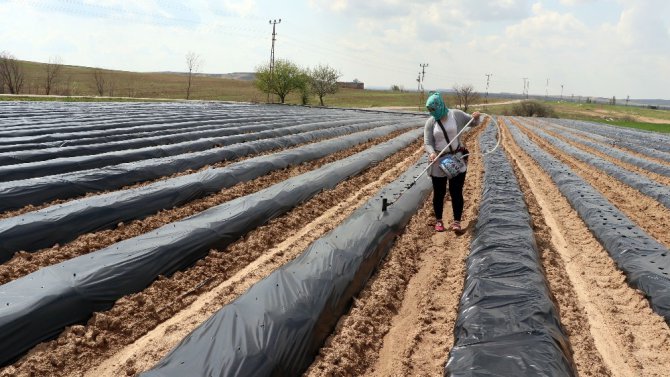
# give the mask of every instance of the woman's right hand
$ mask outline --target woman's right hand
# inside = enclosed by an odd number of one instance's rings
[[[431,162],[435,160],[437,156],[437,154],[433,152],[433,154],[432,152],[429,156],[429,161]]]

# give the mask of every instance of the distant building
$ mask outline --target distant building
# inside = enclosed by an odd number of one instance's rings
[[[338,86],[341,88],[363,89],[364,89],[364,83],[356,80],[355,81],[349,82],[337,82]]]

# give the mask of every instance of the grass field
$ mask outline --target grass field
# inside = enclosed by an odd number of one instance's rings
[[[559,118],[565,118],[598,122],[606,124],[659,132],[670,133],[670,111],[664,110],[657,110],[620,105],[596,104],[561,102],[541,102],[551,107]],[[474,108],[491,114],[508,115],[514,115],[513,108],[515,104],[498,105],[478,106]]]
[[[105,80],[104,97],[98,97],[94,75],[95,68],[75,66],[64,66],[52,93],[63,97],[0,96],[0,100],[75,101],[131,101],[184,99],[186,95],[187,75],[178,73],[146,73],[106,70],[101,71]],[[558,117],[601,122],[608,124],[661,132],[670,132],[670,111],[641,108],[619,105],[596,104],[561,102],[544,102],[552,107]],[[420,105],[423,101],[416,92],[393,92],[389,90],[361,90],[342,88],[338,93],[324,97],[326,106],[363,108],[386,107],[400,108],[412,111],[425,111]],[[237,101],[246,102],[266,102],[268,96],[256,89],[251,81],[235,80],[209,75],[195,75],[191,90],[191,98],[198,100]],[[45,64],[34,62],[23,62],[23,67],[26,77],[22,94],[33,95],[44,95]],[[480,110],[492,114],[513,115],[513,104],[476,106],[470,110]],[[301,104],[300,95],[296,93],[288,96],[286,102],[290,104]],[[446,96],[447,104],[454,107],[456,103],[454,96]],[[318,105],[318,98],[310,97],[310,105]],[[500,102],[506,99],[490,98],[489,102]]]

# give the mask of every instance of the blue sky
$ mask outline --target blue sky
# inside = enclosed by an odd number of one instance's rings
[[[248,72],[269,59],[271,31],[270,19],[283,19],[277,27],[276,57],[289,59],[303,66],[327,64],[341,71],[343,80],[359,79],[369,86],[389,88],[394,83],[414,90],[420,63],[427,63],[425,89],[448,88],[456,84],[473,84],[478,91],[485,91],[486,73],[493,73],[489,91],[522,92],[524,76],[530,79],[530,94],[560,94],[562,84],[564,95],[591,95],[622,98],[670,98],[670,2],[663,0],[447,0],[435,1],[397,0],[308,0],[302,1],[238,0],[209,1],[143,0],[0,0],[0,49],[26,60],[46,61],[57,55],[67,64],[137,71],[182,71],[186,69],[185,56],[190,50],[203,57],[202,71],[210,73]]]

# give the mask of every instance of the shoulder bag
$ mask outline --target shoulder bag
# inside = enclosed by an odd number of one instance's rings
[[[438,163],[439,168],[445,173],[447,178],[451,179],[467,170],[466,160],[462,157],[468,150],[460,146],[455,152],[450,144],[449,147],[451,153],[441,156]],[[444,135],[446,141],[449,145],[450,140],[444,127],[440,120],[436,120]]]

